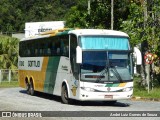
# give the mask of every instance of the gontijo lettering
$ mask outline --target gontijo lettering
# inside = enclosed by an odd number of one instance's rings
[[[31,61],[28,61],[28,67],[40,67],[40,61],[36,61],[35,60]]]

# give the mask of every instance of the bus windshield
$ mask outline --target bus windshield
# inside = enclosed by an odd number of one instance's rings
[[[132,78],[132,69],[130,53],[125,51],[83,51],[83,62],[81,66],[81,80],[85,81],[100,82],[121,82],[130,81]]]
[[[94,35],[90,36],[80,36],[79,39],[79,43],[83,51],[82,56],[83,54],[82,62],[83,60],[81,67],[80,66],[81,72],[81,80],[92,82],[90,81],[97,82],[119,82],[130,81],[132,78],[133,71],[132,68],[132,63],[130,51],[129,41],[127,37],[117,36],[100,36],[102,35],[96,36],[97,35],[93,36]]]
[[[81,36],[79,40],[80,40],[79,42],[81,47],[83,48],[81,49],[88,50],[94,50],[92,49],[101,50],[128,50],[130,49],[129,44],[128,38],[126,37],[117,37],[113,36],[115,37],[111,36]]]

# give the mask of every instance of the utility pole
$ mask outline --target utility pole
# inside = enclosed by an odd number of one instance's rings
[[[142,3],[143,7],[144,17],[144,29],[146,29],[147,25],[148,14],[147,7],[147,0],[142,0],[143,5]],[[145,64],[146,80],[148,86],[147,90],[148,88],[148,94],[150,91],[150,64]],[[145,52],[147,52],[146,50]]]
[[[90,0],[88,0],[88,13],[90,16]]]
[[[114,19],[114,10],[113,12],[114,8],[114,0],[111,0],[111,28],[113,31]]]

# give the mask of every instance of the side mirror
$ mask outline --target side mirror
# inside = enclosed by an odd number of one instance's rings
[[[77,45],[76,52],[76,63],[77,63],[81,64],[82,62],[82,49],[78,46]]]
[[[136,59],[135,63],[138,65],[141,65],[142,63],[142,55],[140,51],[137,47],[134,47],[134,54]]]

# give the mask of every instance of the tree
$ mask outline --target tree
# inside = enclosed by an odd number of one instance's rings
[[[101,28],[110,29],[111,23],[111,1],[105,0],[90,0],[90,14],[88,14],[88,9],[87,11],[88,5],[87,0],[83,0],[79,3],[77,3],[77,5],[72,7],[66,15],[65,18],[67,22],[67,26],[72,27],[90,28]],[[118,30],[120,29],[120,25],[123,20],[126,20],[129,13],[129,5],[130,1],[122,0],[116,0],[116,1],[114,4],[114,27],[117,31]],[[119,20],[121,19],[122,21]]]
[[[88,5],[87,0],[80,0],[82,1],[76,0],[1,0],[0,3],[0,32],[20,32],[24,31],[24,26],[26,22],[30,22],[51,21],[55,21],[62,20],[67,21],[67,25],[70,27],[74,27],[93,28],[105,28],[110,29],[111,19],[110,21],[111,15],[110,16],[111,1],[109,0],[90,0],[91,2],[91,10],[90,16],[87,12],[87,3]],[[114,5],[114,29],[119,30],[121,22],[119,19],[125,20],[127,17],[129,13],[129,5],[130,1],[122,0],[116,0],[115,4]]]
[[[78,5],[71,7],[71,9],[67,12],[65,16],[67,27],[74,27],[72,28],[76,27],[80,27],[87,28],[89,27],[89,22],[87,20],[88,15],[87,10],[87,4],[86,0],[82,0],[80,4],[79,2]]]
[[[151,53],[155,56],[159,55],[159,49],[158,49],[160,45],[160,38],[159,40],[160,31],[159,24],[160,26],[160,21],[159,11],[160,1],[154,0],[151,2],[143,0],[142,0],[138,2],[132,2],[132,4],[130,6],[130,15],[126,21],[123,21],[123,23],[121,26],[123,31],[127,32],[131,38],[132,47],[141,43],[142,47],[141,46],[143,58],[146,52],[150,52]],[[144,83],[149,85],[150,81],[150,73],[153,72],[154,72],[154,67],[151,72],[150,67],[152,67],[148,64],[144,63],[144,59],[143,60],[142,72],[143,74],[143,70],[145,70],[143,76],[144,74],[144,78],[145,82]],[[159,57],[155,57],[152,66],[156,64],[158,59],[157,58]]]
[[[53,21],[64,20],[64,17],[66,13],[70,8],[72,6],[76,4],[78,0],[0,0],[0,32],[4,33],[22,32],[24,31],[24,27],[26,22],[32,22],[49,21]]]
[[[0,49],[1,47],[0,52],[0,69],[17,69],[18,57],[18,44],[19,40],[15,38],[13,38],[6,36],[2,36],[1,34],[0,39]]]

